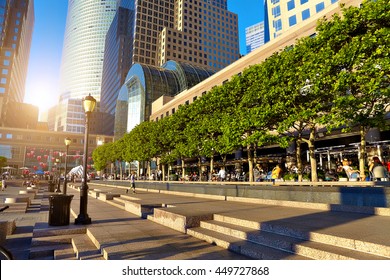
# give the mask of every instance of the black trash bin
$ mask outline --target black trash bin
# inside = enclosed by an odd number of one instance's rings
[[[48,186],[48,192],[54,192],[55,188],[55,183],[53,181],[49,181]]]
[[[73,197],[73,195],[57,194],[58,195],[53,195],[49,196],[49,219],[48,224],[51,226],[62,226],[69,225],[70,217],[70,204]]]

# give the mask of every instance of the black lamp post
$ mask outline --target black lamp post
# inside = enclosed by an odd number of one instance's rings
[[[96,100],[90,95],[83,99],[83,106],[85,113],[85,133],[84,140],[83,173],[83,179],[80,190],[80,212],[78,216],[75,220],[75,224],[91,224],[91,219],[87,213],[88,196],[87,173],[88,146],[89,121],[90,114],[94,109],[96,104]]]
[[[57,172],[58,170],[58,175],[57,188],[56,192],[59,193],[61,192],[60,188],[61,172],[61,162],[60,158],[58,159],[57,157],[56,162],[58,168]],[[61,157],[61,153],[59,153],[59,157]]]
[[[67,192],[67,164],[68,150],[71,143],[71,139],[67,137],[68,138],[65,138],[64,142],[66,146],[65,163],[64,179],[63,194],[66,194]]]

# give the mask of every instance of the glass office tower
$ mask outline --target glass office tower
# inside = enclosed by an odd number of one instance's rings
[[[117,4],[117,0],[69,0],[63,49],[60,82],[60,103],[58,107],[55,125],[56,131],[65,131],[79,133],[84,133],[84,113],[81,106],[81,99],[90,94],[99,102],[100,98],[105,39],[108,30],[116,13]],[[67,101],[80,99],[80,105]]]
[[[251,26],[250,26],[245,29],[246,41],[246,49],[247,53],[249,53],[263,45],[264,45],[264,22],[260,22],[256,24]]]

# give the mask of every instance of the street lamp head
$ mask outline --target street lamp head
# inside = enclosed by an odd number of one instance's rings
[[[67,137],[67,138],[64,139],[64,142],[67,147],[71,144],[72,140],[71,139]]]
[[[96,99],[92,96],[89,94],[88,96],[83,99],[83,106],[85,113],[89,113],[93,111],[95,107],[96,103]]]

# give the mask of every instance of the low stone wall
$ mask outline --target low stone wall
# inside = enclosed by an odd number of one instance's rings
[[[0,244],[2,244],[5,242],[6,238],[7,235],[11,235],[13,233],[16,228],[16,224],[15,220],[7,220],[3,221],[0,221]]]
[[[136,181],[136,188],[143,188],[147,190],[181,192],[208,195],[212,195],[228,197],[259,198],[260,199],[320,203],[334,205],[365,206],[370,207],[381,207],[390,208],[390,182],[326,182],[310,183],[304,182],[300,184],[295,182],[291,184],[284,182],[273,184],[272,182],[251,184],[239,182],[235,183],[233,182],[225,183],[193,182],[189,183],[175,182],[141,181]],[[97,181],[96,184],[101,184],[109,186],[115,186],[122,187],[130,185],[128,181]]]

